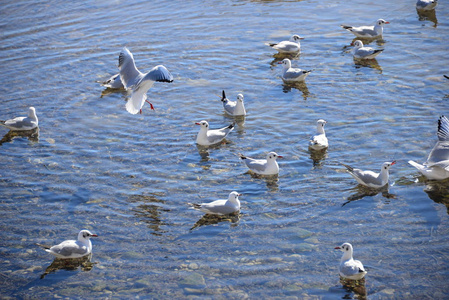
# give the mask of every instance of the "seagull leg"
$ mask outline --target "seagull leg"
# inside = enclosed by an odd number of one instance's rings
[[[152,110],[155,110],[154,107],[150,101],[146,100],[144,100],[148,103],[149,103]]]

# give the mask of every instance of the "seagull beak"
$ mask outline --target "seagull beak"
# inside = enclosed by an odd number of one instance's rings
[[[392,161],[394,162],[391,162],[391,166],[392,165],[396,164],[396,161]]]
[[[239,197],[243,195],[244,194],[240,193],[238,195]]]
[[[92,234],[91,237],[98,237],[98,235],[96,234]]]
[[[390,22],[386,21],[385,24],[390,24]]]
[[[198,122],[195,122],[196,125],[202,125]]]
[[[279,158],[283,158],[284,157],[280,155],[276,156]]]
[[[282,64],[284,62],[280,61],[279,60],[278,64]]]
[[[338,246],[333,249],[342,249]]]

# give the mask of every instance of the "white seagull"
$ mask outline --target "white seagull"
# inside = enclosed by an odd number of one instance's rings
[[[308,70],[308,71],[297,68],[292,68],[290,59],[286,58],[281,61],[277,63],[283,65],[282,79],[286,82],[289,82],[304,81],[307,76],[309,75],[312,70]]]
[[[223,105],[225,112],[232,116],[245,116],[246,112],[244,104],[244,97],[242,94],[238,94],[237,97],[237,101],[232,101],[226,98],[226,97],[224,89],[222,93],[222,97],[221,101],[223,102]]]
[[[449,178],[449,122],[448,118],[443,115],[438,121],[438,130],[437,132],[438,140],[434,147],[431,151],[428,157],[426,162],[422,165],[411,160],[407,162],[419,170],[419,172],[429,179],[438,180]]]
[[[152,109],[154,110],[153,106],[147,99],[146,93],[153,85],[155,81],[164,82],[173,82],[173,75],[162,65],[158,65],[145,74],[139,71],[136,67],[132,53],[131,53],[125,46],[119,56],[119,65],[121,81],[125,88],[132,91],[131,98],[127,101],[126,106],[127,111],[132,114],[140,113],[145,101],[149,103]]]
[[[382,19],[378,19],[380,20],[377,20],[374,26],[363,26],[357,27],[342,25],[340,26],[347,30],[351,32],[355,35],[360,38],[373,38],[377,37],[382,36],[383,32],[383,26],[384,24],[388,24],[390,23]]]
[[[390,162],[383,162],[380,173],[376,173],[372,171],[364,171],[359,169],[355,169],[345,164],[341,164],[347,168],[349,174],[353,176],[357,181],[358,183],[368,187],[375,188],[380,188],[384,186],[388,183],[389,175],[389,171],[390,167],[396,163],[396,161]]]
[[[431,10],[435,8],[437,6],[438,0],[417,0],[416,4],[416,8],[419,10]]]
[[[117,73],[109,78],[109,79],[103,82],[102,85],[107,88],[114,89],[124,89],[124,86],[121,80],[120,73]]]
[[[314,149],[315,150],[320,150],[328,147],[328,140],[325,134],[325,132],[324,127],[327,122],[325,120],[321,119],[317,121],[317,128],[316,135],[312,136],[309,143],[310,148]]]
[[[220,142],[225,139],[228,134],[234,129],[234,123],[229,125],[229,126],[218,129],[209,129],[209,124],[207,121],[203,120],[203,121],[194,123],[201,126],[196,140],[197,144],[204,146],[207,146],[219,143]]]
[[[216,200],[212,202],[208,203],[195,204],[187,203],[192,206],[192,208],[203,212],[207,214],[225,215],[234,213],[240,211],[240,202],[238,197],[242,195],[235,191],[232,191],[229,195],[227,200]]]
[[[67,259],[72,258],[79,258],[87,255],[92,252],[92,244],[89,237],[97,237],[97,235],[92,233],[88,230],[81,230],[78,235],[78,240],[67,240],[57,245],[50,247],[45,246],[38,244],[40,246],[44,248],[48,252],[59,258]]]
[[[339,268],[339,273],[341,277],[350,279],[355,280],[359,280],[363,278],[367,273],[361,262],[353,259],[353,246],[349,243],[344,243],[339,247],[335,247],[335,249],[339,249],[344,252],[341,258]]]
[[[29,107],[28,113],[28,117],[18,117],[4,121],[0,121],[0,125],[1,125],[10,129],[10,130],[17,131],[22,131],[31,130],[37,127],[38,127],[38,120],[35,109],[34,107]]]
[[[278,158],[283,158],[283,156],[281,156],[274,152],[271,152],[267,154],[266,159],[256,159],[245,156],[241,154],[239,154],[241,159],[245,161],[245,163],[249,169],[253,172],[257,174],[264,175],[275,175],[279,173],[279,168],[278,164],[276,160]]]
[[[279,43],[272,43],[268,44],[269,46],[278,51],[281,53],[296,53],[300,51],[300,40],[304,39],[305,38],[298,36],[300,35],[293,35],[290,39],[289,41],[283,41]]]
[[[358,40],[357,40],[353,43],[354,47],[352,53],[355,59],[373,59],[383,51],[383,49],[379,49],[379,50],[364,46],[362,41]]]

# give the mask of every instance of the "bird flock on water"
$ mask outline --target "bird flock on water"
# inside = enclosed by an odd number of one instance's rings
[[[156,66],[146,73],[142,73],[136,66],[133,55],[126,46],[119,55],[118,63],[119,73],[114,75],[103,83],[104,87],[111,89],[124,89],[130,94],[125,106],[126,111],[132,114],[141,113],[145,102],[149,103],[150,108],[154,110],[154,105],[147,99],[147,92],[155,82],[173,82],[174,78],[165,66],[161,65]],[[409,159],[408,163],[414,167],[429,180],[443,180],[449,178],[449,119],[443,115],[438,119],[437,134],[438,140],[426,160],[422,165]],[[382,19],[378,19],[373,26],[353,26],[341,25],[342,28],[354,34],[358,39],[353,42],[352,56],[358,60],[372,60],[385,50],[365,46],[362,39],[374,40],[383,36],[383,25],[390,23]],[[92,244],[89,238],[98,236],[87,230],[80,230],[77,240],[67,240],[53,246],[38,245],[59,259],[69,259],[83,257],[92,253]],[[387,185],[389,181],[389,170],[397,161],[383,162],[379,173],[368,170],[361,170],[342,163],[346,170],[359,184],[368,188],[379,189]],[[238,213],[241,206],[239,197],[243,195],[233,190],[226,199],[217,200],[207,203],[187,203],[193,208],[206,214],[217,215],[226,215]],[[334,248],[343,251],[338,270],[341,277],[346,279],[355,280],[362,280],[367,273],[361,262],[353,259],[353,246],[346,242],[339,246]],[[271,150],[264,158],[252,158],[240,153],[239,156],[251,173],[264,176],[277,176],[279,172],[279,166],[276,159],[284,158]],[[235,122],[224,127],[216,129],[211,129],[207,120],[194,123],[200,127],[196,140],[197,144],[205,147],[222,143],[235,128]],[[29,107],[28,116],[15,118],[0,122],[1,125],[13,131],[29,131],[38,128],[38,123],[35,107]],[[283,65],[281,76],[282,80],[287,83],[304,81],[313,70],[303,70],[299,68],[293,68],[291,59],[285,58],[278,63]],[[316,124],[316,133],[309,139],[309,147],[311,151],[321,151],[330,147],[324,129],[327,122],[323,119],[319,119]],[[229,100],[223,89],[221,99],[224,111],[229,115],[235,117],[245,116],[244,94],[238,94],[235,101]],[[304,38],[294,33],[288,41],[267,44],[272,48],[276,50],[281,54],[295,54],[301,52],[301,42]],[[437,4],[437,0],[418,0],[416,4],[417,10],[433,10]]]

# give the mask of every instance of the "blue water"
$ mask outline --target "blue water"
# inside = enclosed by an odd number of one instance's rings
[[[0,222],[1,228],[0,295],[13,298],[185,298],[189,296],[219,299],[275,298],[322,299],[355,298],[396,299],[442,299],[448,294],[449,183],[426,182],[407,161],[423,162],[436,141],[436,126],[439,115],[448,113],[449,81],[442,76],[448,73],[448,5],[443,1],[437,5],[435,16],[419,17],[412,1],[323,1],[154,1],[124,1],[67,2],[3,1],[0,9],[1,119],[25,115],[29,106],[35,106],[39,119],[38,137],[11,136],[6,128],[0,128]],[[106,91],[99,83],[117,72],[117,56],[125,45],[133,52],[137,67],[143,71],[163,63],[174,75],[174,83],[156,83],[147,95],[157,110],[144,106],[142,115],[131,115],[125,111],[126,93]],[[224,114],[219,97],[223,88],[233,101],[238,93],[243,93],[248,114],[228,137],[227,143],[204,151],[194,143],[198,128],[194,123],[206,119],[214,129],[235,121]],[[93,240],[92,265],[48,269],[54,258],[34,244],[55,244],[74,237],[85,227],[100,236]],[[349,52],[354,36],[339,26],[372,24],[379,18],[387,19],[383,39],[369,46],[385,49],[375,62],[359,65]],[[292,61],[293,66],[314,70],[302,85],[287,86],[282,83],[276,52],[264,44],[288,39],[293,33],[303,36],[301,55]],[[345,242],[353,243],[355,255],[368,268],[364,292],[342,288],[337,268],[342,253],[333,249]],[[398,160],[391,170],[389,190],[371,194],[360,188],[340,163],[378,171],[383,161]],[[233,190],[243,193],[241,214],[236,218],[204,219],[201,212],[188,209],[188,202],[200,203],[225,198]],[[271,150],[285,157],[279,163],[281,169],[278,179],[251,177],[237,153],[263,158]],[[325,118],[330,147],[325,154],[313,158],[307,147],[309,138],[314,132],[317,119]]]

